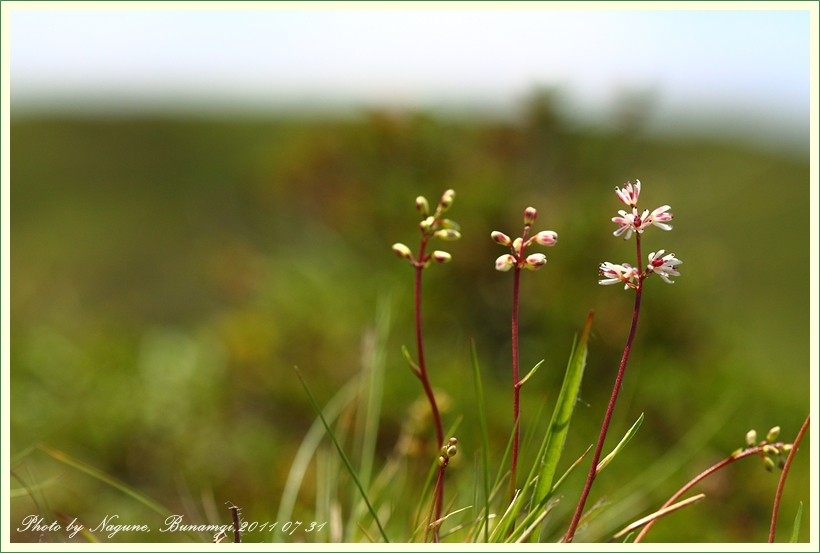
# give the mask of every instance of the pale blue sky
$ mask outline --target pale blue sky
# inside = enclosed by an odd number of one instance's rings
[[[667,109],[761,111],[769,118],[807,119],[809,102],[809,12],[805,11],[573,11],[544,10],[510,11],[473,10],[361,11],[79,11],[13,10],[10,19],[12,105],[84,103],[101,106],[144,102],[195,101],[229,105],[251,104],[265,106],[284,102],[315,101],[345,104],[454,105],[467,103],[504,106],[512,104],[537,85],[563,85],[577,105],[592,112],[606,109],[619,89],[655,88]]]

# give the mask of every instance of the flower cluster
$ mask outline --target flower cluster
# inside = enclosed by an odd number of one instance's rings
[[[440,263],[445,263],[451,261],[451,256],[447,251],[436,250],[429,254],[424,255],[424,249],[428,240],[434,237],[447,241],[453,241],[461,238],[459,225],[454,221],[440,217],[452,206],[456,193],[451,189],[445,192],[438,204],[434,213],[430,216],[428,200],[423,196],[417,197],[415,204],[424,219],[418,224],[422,235],[419,259],[415,258],[410,249],[402,243],[397,243],[392,246],[393,251],[400,257],[406,259],[415,267],[425,268],[433,261]]]
[[[621,201],[631,208],[631,214],[623,210],[618,210],[619,216],[611,219],[620,226],[613,234],[619,236],[625,233],[624,239],[627,240],[631,237],[633,232],[642,233],[649,225],[654,225],[664,230],[671,230],[673,226],[665,224],[673,219],[673,215],[667,212],[672,208],[667,205],[659,207],[651,212],[644,210],[639,216],[637,204],[641,189],[641,182],[637,179],[634,184],[627,182],[622,190],[617,187],[615,189],[616,194]]]
[[[646,269],[642,271],[640,267],[636,268],[627,263],[621,264],[616,264],[605,262],[599,265],[600,285],[607,285],[623,283],[625,289],[629,288],[638,289],[642,281],[651,274],[656,274],[667,283],[675,283],[668,277],[680,275],[676,267],[683,262],[676,258],[674,253],[666,254],[665,250],[649,253]],[[637,204],[641,190],[641,182],[637,179],[634,184],[630,182],[625,183],[622,190],[616,186],[615,191],[618,198],[631,209],[631,213],[621,210],[617,213],[621,214],[611,220],[619,224],[619,228],[614,232],[615,237],[625,234],[625,239],[629,239],[633,232],[641,235],[647,227],[654,225],[664,230],[672,230],[671,226],[665,223],[672,220],[673,216],[669,211],[671,206],[664,205],[650,212],[645,209],[639,216]]]
[[[553,231],[547,230],[538,232],[534,236],[527,238],[530,229],[537,216],[536,208],[528,207],[524,213],[524,231],[521,237],[511,240],[509,236],[499,231],[493,231],[490,236],[495,242],[503,246],[509,246],[512,253],[500,256],[495,263],[496,270],[505,272],[514,267],[519,269],[524,268],[531,270],[538,270],[547,263],[546,255],[540,253],[536,253],[525,257],[524,253],[527,247],[533,243],[545,246],[554,246],[557,241],[557,234]]]

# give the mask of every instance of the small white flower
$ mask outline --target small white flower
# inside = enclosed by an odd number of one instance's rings
[[[646,209],[639,217],[636,208],[633,208],[632,213],[628,213],[622,209],[618,211],[620,217],[613,217],[611,221],[618,223],[620,227],[613,233],[616,237],[626,232],[625,240],[628,240],[634,232],[642,233],[645,227],[652,223],[648,219],[649,213]]]
[[[673,215],[670,213],[665,213],[672,208],[666,204],[656,209],[649,215],[648,220],[650,223],[664,230],[671,230],[673,226],[665,224],[665,223],[673,219]]]
[[[511,239],[505,234],[501,232],[497,231],[493,231],[491,234],[491,238],[497,243],[504,246],[511,246]]]
[[[506,254],[497,258],[495,265],[496,270],[503,272],[509,271],[515,264],[516,262],[515,258],[511,254]]]
[[[623,191],[617,187],[615,189],[616,194],[621,201],[630,207],[636,208],[641,188],[641,184],[639,180],[636,180],[635,184],[628,182],[624,184]]]
[[[605,262],[599,266],[599,275],[604,278],[598,281],[600,285],[608,285],[620,283],[625,283],[625,289],[629,287],[632,282],[637,276],[635,269],[630,265],[625,263],[621,265]]]
[[[557,234],[553,231],[541,231],[531,238],[531,240],[543,246],[552,246],[556,244],[557,240]]]
[[[658,250],[660,251],[650,253],[648,257],[649,262],[647,268],[648,272],[653,272],[659,275],[666,283],[674,283],[674,281],[670,280],[668,276],[680,276],[680,273],[676,270],[675,266],[682,264],[682,261],[676,258],[674,253],[664,255],[665,250]]]
[[[540,253],[536,253],[528,256],[525,261],[525,267],[530,270],[538,270],[548,262],[545,255]]]

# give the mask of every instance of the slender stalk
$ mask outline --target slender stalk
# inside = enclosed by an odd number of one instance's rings
[[[421,240],[415,268],[415,319],[418,360],[418,374],[430,404],[433,417],[436,428],[437,444],[437,449],[444,445],[444,436],[441,418],[435,397],[428,377],[424,355],[424,350],[422,326],[421,298],[422,294],[422,272],[424,268],[424,254],[428,239],[425,235]],[[440,517],[443,504],[444,486],[444,475],[440,474],[440,488],[437,483],[438,496],[434,495],[436,502],[436,520]]]
[[[790,451],[781,474],[776,493],[773,508],[772,518],[770,528],[768,540],[769,543],[774,543],[778,513],[783,489],[792,461],[802,439],[809,426],[810,418],[810,414],[806,419],[793,443],[791,451]]]
[[[662,510],[670,506],[674,503],[691,488],[710,475],[738,460],[753,455],[762,455],[763,447],[764,443],[744,450],[736,455],[731,456],[715,464],[698,475],[691,480],[677,492],[666,502],[662,506],[659,510]],[[655,523],[657,519],[649,522],[636,537],[633,543],[639,543],[643,539],[650,529]]]
[[[442,495],[444,481],[445,469],[444,465],[439,465],[436,484],[434,490],[430,509],[423,537],[423,542],[426,543],[432,521],[437,521],[440,517],[433,518],[433,508],[440,509],[440,499]],[[438,542],[439,526],[438,524],[433,531],[433,542]]]
[[[568,530],[565,536],[564,542],[572,542],[582,514],[585,503],[588,497],[593,483],[597,474],[597,468],[614,409],[621,386],[629,355],[636,331],[639,315],[641,302],[643,277],[642,272],[642,261],[640,241],[640,234],[636,234],[637,266],[638,277],[637,281],[635,302],[631,326],[610,401],[607,409],[586,482]]]
[[[520,430],[519,420],[520,416],[520,397],[519,374],[519,325],[518,321],[520,280],[521,269],[517,264],[514,270],[513,304],[512,309],[512,359],[513,393],[513,414],[514,436],[513,440],[510,482],[510,487],[509,494],[511,503],[515,495],[516,487],[516,472],[518,459]]]

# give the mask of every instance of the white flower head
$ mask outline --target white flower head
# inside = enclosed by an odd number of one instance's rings
[[[630,287],[638,276],[634,268],[628,264],[616,264],[605,262],[599,266],[599,275],[604,278],[599,280],[599,284],[606,285],[621,283],[625,283],[625,289]]]
[[[613,233],[616,236],[626,233],[624,239],[627,240],[631,237],[633,232],[642,233],[645,228],[652,223],[648,219],[650,213],[646,209],[639,217],[636,208],[633,208],[632,213],[628,213],[622,209],[618,211],[620,217],[613,217],[612,221],[619,224],[619,228]]]
[[[514,257],[508,253],[497,258],[495,265],[496,270],[503,272],[507,272],[515,265],[516,261]]]
[[[641,187],[641,183],[637,178],[634,184],[629,182],[625,183],[622,190],[617,187],[615,189],[616,194],[620,200],[628,206],[636,209]]]
[[[666,250],[660,250],[656,252],[649,253],[647,271],[658,274],[666,283],[675,283],[668,278],[671,276],[681,276],[675,267],[683,262],[676,258],[674,253],[664,255]]]

